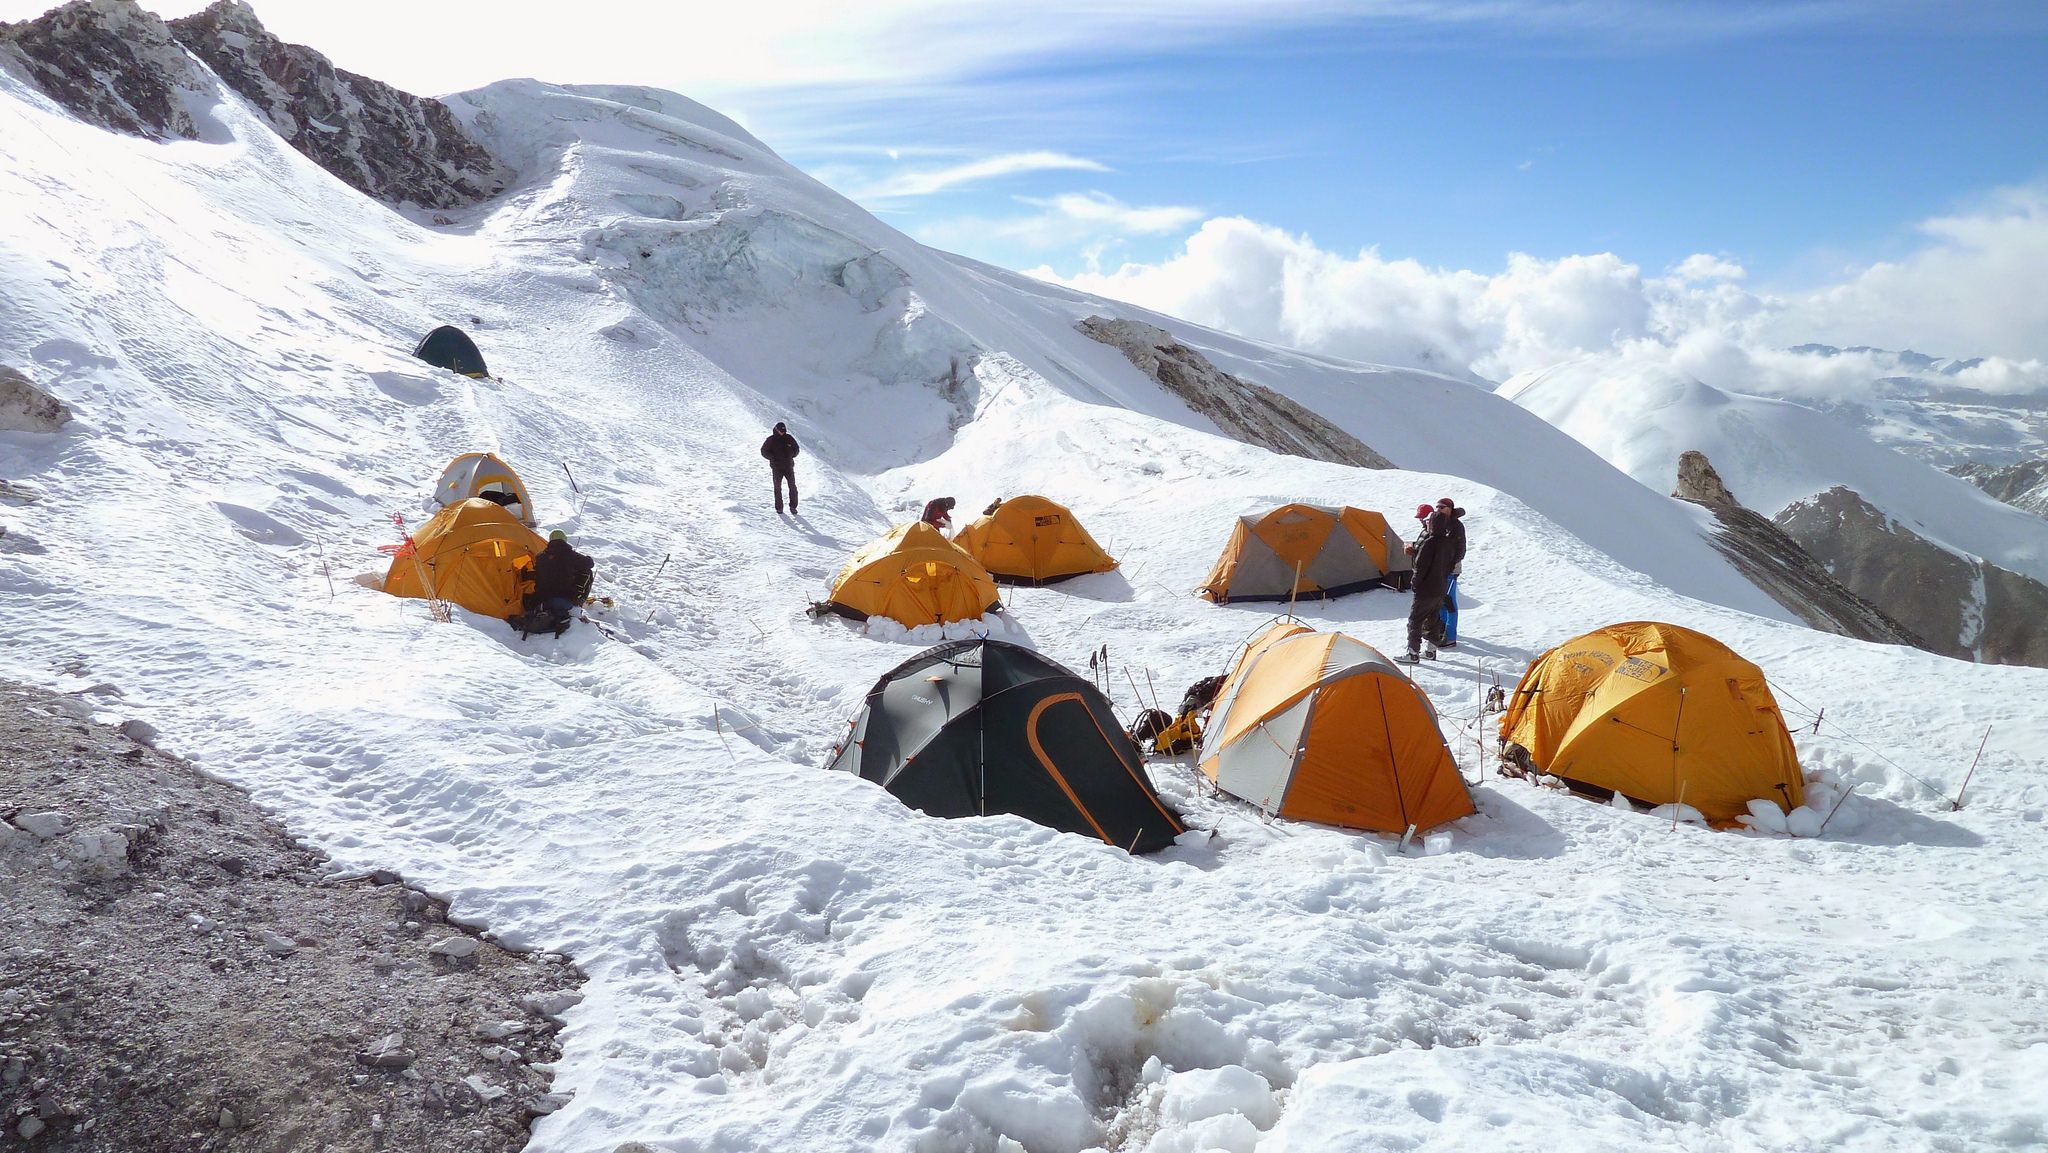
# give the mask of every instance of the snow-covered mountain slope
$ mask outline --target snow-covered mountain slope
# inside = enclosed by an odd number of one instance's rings
[[[1115,307],[916,247],[787,167],[725,119],[670,94],[508,83],[453,102],[522,182],[448,229],[416,226],[313,167],[240,102],[216,92],[203,141],[157,144],[84,126],[0,72],[0,355],[77,412],[55,433],[0,432],[0,673],[89,693],[268,803],[345,865],[402,869],[511,942],[568,950],[590,973],[556,1078],[573,1101],[535,1126],[535,1150],[916,1150],[2029,1148],[2048,1128],[2040,831],[2048,790],[2024,754],[2048,737],[2042,670],[1978,667],[1793,626],[1700,540],[1694,513],[1643,491],[1534,418],[1456,381],[1317,361],[1157,320],[1228,368],[1327,414],[1409,471],[1371,471],[1278,456],[1221,438],[1073,322]],[[950,491],[965,507],[1030,489],[1070,503],[1124,569],[1014,596],[1005,632],[1074,665],[1107,643],[1120,708],[1215,671],[1268,614],[1189,597],[1240,511],[1291,498],[1398,509],[1449,491],[1471,510],[1464,650],[1418,672],[1471,779],[1483,776],[1481,687],[1585,627],[1647,616],[1707,629],[1767,668],[1795,715],[1826,706],[1828,726],[1799,738],[1817,804],[1842,803],[1820,839],[1714,832],[1488,778],[1473,788],[1480,811],[1421,846],[1260,819],[1163,763],[1154,776],[1199,831],[1149,860],[1007,818],[937,822],[819,764],[869,684],[913,647],[800,609],[852,549],[927,496]],[[523,644],[497,620],[447,621],[356,583],[450,455],[493,449],[522,469],[544,516],[597,558],[615,640],[588,628]],[[756,444],[784,414],[805,444],[803,517],[775,519]],[[472,330],[501,379],[470,382],[409,360],[411,341],[448,320]],[[1405,599],[1374,592],[1305,613],[1384,648],[1398,644]],[[1997,730],[1960,813],[1948,807],[1986,722]],[[254,933],[249,912],[194,910]]]
[[[1917,352],[1807,344],[1785,350],[1818,366],[1811,374],[1828,382],[1799,392],[1763,393],[1816,407],[1857,427],[1877,443],[1947,469],[1969,462],[2003,466],[2048,453],[2048,371],[2041,364],[1935,357]],[[1861,370],[1860,387],[1844,388],[1840,376]]]
[[[1560,427],[1648,487],[1667,492],[1674,482],[1679,456],[1688,449],[1704,452],[1741,503],[1768,516],[1835,486],[1846,486],[1919,534],[1953,551],[1987,559],[2035,579],[2048,579],[2048,522],[2005,505],[1967,482],[1879,445],[1834,417],[1797,404],[1721,391],[1658,363],[1621,364],[1594,358],[1524,374],[1503,384],[1498,393]]]

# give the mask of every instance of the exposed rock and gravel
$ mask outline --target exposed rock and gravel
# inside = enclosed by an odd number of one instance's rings
[[[1990,663],[2048,665],[2048,585],[1990,563],[1948,551],[1891,518],[1846,487],[1839,486],[1791,505],[1777,515],[1774,521],[1836,577],[1924,639],[1923,647],[1943,654]]]
[[[62,401],[37,386],[19,370],[0,365],[0,431],[35,432],[54,432],[71,419],[71,412]]]
[[[1278,392],[1220,370],[1201,353],[1177,341],[1170,332],[1156,326],[1130,320],[1090,316],[1075,326],[1088,337],[1121,350],[1134,366],[1207,418],[1224,434],[1242,442],[1297,457],[1376,469],[1396,468],[1390,460],[1350,434]]]
[[[140,721],[117,727],[85,719],[119,694],[106,685],[69,697],[0,683],[0,970],[0,1148],[114,1153],[203,1151],[514,1150],[526,1144],[532,1119],[564,1103],[549,1093],[560,1013],[577,1000],[581,974],[562,956],[510,952],[446,918],[447,907],[389,873],[336,880],[325,857],[296,843],[241,792],[147,746],[154,734]]]
[[[215,87],[203,64],[254,107],[293,147],[351,186],[386,203],[449,209],[473,204],[498,192],[505,183],[502,167],[472,138],[443,102],[408,94],[384,83],[336,68],[316,50],[283,42],[265,30],[247,4],[223,0],[195,14],[168,23],[130,0],[75,0],[32,21],[0,26],[0,62],[9,64],[79,118],[114,130],[158,140],[199,138],[204,135],[192,109],[211,104]]]
[[[1756,585],[1812,627],[1864,640],[1927,647],[1915,634],[1834,577],[1797,542],[1776,524],[1741,504],[1703,453],[1690,449],[1680,456],[1674,497],[1707,507],[1715,515],[1720,531],[1711,539],[1716,548]]]

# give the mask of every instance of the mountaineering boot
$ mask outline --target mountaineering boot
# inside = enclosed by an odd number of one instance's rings
[[[1438,649],[1436,645],[1431,644],[1426,646],[1422,654],[1425,659],[1433,660],[1438,659]]]
[[[1394,658],[1399,663],[1410,665],[1414,665],[1419,663],[1421,659],[1420,655],[1416,652],[1412,650]]]

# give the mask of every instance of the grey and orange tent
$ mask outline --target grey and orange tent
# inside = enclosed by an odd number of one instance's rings
[[[458,501],[439,510],[410,535],[407,542],[390,550],[393,555],[382,589],[394,596],[448,601],[482,615],[504,619],[523,610],[522,582],[529,577],[533,560],[548,543],[499,504],[478,498]]]
[[[436,482],[434,493],[437,503],[444,506],[475,497],[491,500],[508,508],[527,526],[533,527],[536,523],[531,500],[521,479],[512,467],[494,454],[473,452],[459,455],[450,462]]]
[[[834,580],[827,600],[813,611],[831,611],[860,621],[882,615],[909,627],[979,618],[1000,605],[998,588],[983,567],[931,525],[921,521],[899,526],[857,551]]]
[[[1569,640],[1536,658],[1523,675],[1499,724],[1504,755],[1596,795],[1620,794],[1646,804],[1682,803],[1699,811],[1710,823],[1727,824],[1746,812],[1751,799],[1767,799],[1787,811],[1803,803],[1803,777],[1788,730],[1762,671],[1714,638],[1681,626],[1655,622],[1628,622],[1607,626]]]
[[[1336,507],[1290,503],[1261,514],[1242,516],[1234,527],[1230,539],[1199,591],[1201,596],[1218,604],[1233,601],[1282,601],[1339,596],[1375,587],[1403,588],[1411,566],[1400,538],[1380,513],[1348,506]]]
[[[1154,791],[1133,744],[1122,730],[1107,699],[1089,681],[1030,649],[997,640],[953,641],[925,650],[881,677],[827,765],[876,782],[907,805],[939,818],[1014,814],[1050,828],[1092,837],[1135,854],[1170,846],[1185,828]]]
[[[1250,643],[1222,686],[1202,741],[1198,768],[1221,789],[1277,816],[1389,833],[1419,832],[1475,812],[1466,785],[1443,738],[1430,700],[1401,670],[1371,646],[1341,633],[1321,633],[1293,621],[1271,625]]]
[[[997,583],[1043,586],[1080,575],[1112,571],[1117,565],[1066,507],[1040,495],[1026,495],[1001,500],[954,536],[953,542],[983,565]]]

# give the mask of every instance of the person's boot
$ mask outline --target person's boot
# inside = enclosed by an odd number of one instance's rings
[[[1409,665],[1414,665],[1419,663],[1421,659],[1420,655],[1414,650],[1411,650],[1395,658],[1396,662]]]
[[[1432,644],[1427,644],[1424,649],[1422,654],[1425,659],[1433,660],[1438,659],[1438,649],[1436,645]]]

